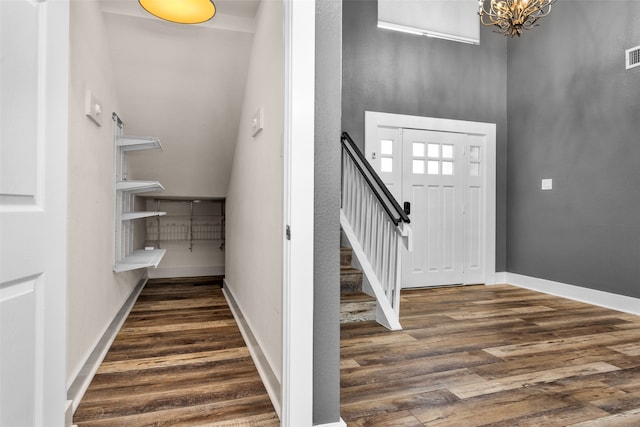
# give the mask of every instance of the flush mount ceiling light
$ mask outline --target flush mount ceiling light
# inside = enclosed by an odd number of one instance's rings
[[[490,0],[490,8],[488,12],[484,6],[484,0],[479,0],[479,8],[478,12],[482,24],[486,26],[496,26],[499,33],[513,37],[520,36],[523,30],[527,30],[537,25],[537,20],[549,14],[551,9],[551,5],[557,0]]]
[[[157,17],[172,22],[186,24],[197,24],[207,21],[213,17],[216,12],[216,8],[212,0],[138,0],[140,5],[148,12]]]

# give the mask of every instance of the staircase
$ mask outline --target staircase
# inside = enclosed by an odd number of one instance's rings
[[[340,277],[341,293],[340,316],[340,323],[349,323],[376,320],[376,299],[362,291],[363,281],[363,275],[362,271],[352,266],[352,250],[347,247],[341,247],[340,258]]]
[[[341,263],[343,280],[341,322],[346,322],[370,320],[374,318],[381,325],[391,330],[402,330],[399,318],[401,279],[401,258],[404,250],[412,251],[412,233],[408,216],[409,204],[402,208],[368,161],[360,149],[347,133],[343,132],[341,137],[342,153],[341,196],[340,223],[342,236],[352,250],[344,250]],[[366,278],[366,290],[376,301],[371,301],[362,291],[362,277]],[[362,273],[352,268],[352,253]]]

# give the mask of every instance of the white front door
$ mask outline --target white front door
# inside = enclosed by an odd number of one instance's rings
[[[365,156],[402,207],[404,201],[411,202],[410,225],[413,235],[413,254],[406,251],[402,254],[402,288],[464,284],[495,283],[495,185],[496,173],[495,124],[375,112],[366,111],[365,116]]]
[[[402,186],[402,201],[410,202],[411,212],[410,216],[414,239],[413,251],[403,254],[402,287],[417,287],[459,284],[464,283],[464,246],[465,242],[464,221],[465,165],[464,156],[465,134],[405,129],[402,132],[403,163]]]
[[[66,227],[68,55],[68,1],[1,0],[0,5],[0,426],[64,426],[66,394]]]
[[[404,201],[411,204],[410,224],[413,234],[414,251],[402,254],[402,287],[421,287],[463,284],[494,283],[495,265],[495,125],[491,124],[372,112],[365,112],[365,156],[402,207]]]

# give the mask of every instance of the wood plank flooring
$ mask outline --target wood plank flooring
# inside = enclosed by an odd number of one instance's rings
[[[390,332],[373,322],[341,325],[341,415],[350,427],[365,426],[450,426],[461,427],[486,426],[640,426],[640,317],[601,308],[505,285],[501,286],[477,286],[403,291],[401,299],[401,321],[404,331]]]
[[[475,426],[640,426],[640,317],[621,313],[505,285],[403,291],[401,306],[403,331],[391,332],[371,321],[341,325],[341,415],[350,427]],[[150,282],[145,288],[73,417],[78,426],[278,426],[279,422],[223,296],[218,286],[196,286],[184,280]]]
[[[167,280],[153,279],[146,285],[93,380],[74,416],[74,422],[79,426],[128,426],[186,426],[279,426],[279,421],[220,288],[210,283],[189,279]]]

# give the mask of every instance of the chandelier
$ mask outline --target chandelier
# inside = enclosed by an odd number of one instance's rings
[[[513,37],[520,36],[523,30],[527,30],[537,25],[537,20],[550,14],[551,6],[557,0],[490,0],[490,9],[487,11],[484,6],[484,0],[479,0],[479,13],[481,23],[486,26],[496,26],[499,33]]]

